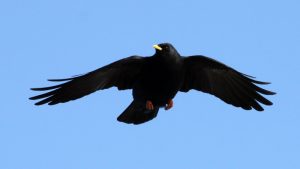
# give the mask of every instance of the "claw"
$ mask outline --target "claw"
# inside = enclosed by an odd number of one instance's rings
[[[150,110],[154,110],[154,107],[152,102],[150,101],[146,101],[146,109]]]
[[[165,105],[165,110],[168,110],[172,108],[173,106],[173,100],[171,99],[169,100],[168,101],[168,102],[166,106]]]

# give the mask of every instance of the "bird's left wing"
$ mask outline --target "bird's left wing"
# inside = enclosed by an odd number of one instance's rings
[[[136,79],[137,79],[141,69],[145,61],[146,57],[132,56],[131,57],[125,58],[105,66],[96,70],[83,75],[65,79],[51,79],[48,81],[59,82],[66,82],[61,84],[53,86],[40,88],[32,88],[32,90],[37,91],[49,91],[45,93],[37,96],[29,98],[32,100],[43,99],[35,104],[40,105],[48,103],[49,105],[53,105],[58,103],[62,103],[77,99],[89,94],[98,90],[105,89],[115,86],[120,90],[131,89]]]
[[[248,110],[254,108],[255,110],[262,111],[263,109],[258,102],[267,105],[272,105],[272,103],[260,94],[271,95],[276,93],[260,88],[255,84],[270,84],[268,83],[254,80],[251,76],[241,73],[226,65],[210,58],[203,56],[192,56],[183,58],[184,62],[185,72],[185,79],[181,88],[180,91],[184,92],[188,92],[189,90],[193,89],[214,95],[229,104]]]

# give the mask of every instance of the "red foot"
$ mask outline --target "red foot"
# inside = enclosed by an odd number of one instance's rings
[[[146,101],[146,109],[150,110],[154,110],[154,107],[152,102],[150,101]]]
[[[173,106],[173,102],[171,98],[169,101],[168,99],[168,102],[166,106],[165,105],[165,110],[168,110],[172,108]]]

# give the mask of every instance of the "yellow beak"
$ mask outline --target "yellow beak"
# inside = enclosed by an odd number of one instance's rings
[[[161,47],[157,45],[153,45],[153,49],[154,48],[161,51],[163,49]]]

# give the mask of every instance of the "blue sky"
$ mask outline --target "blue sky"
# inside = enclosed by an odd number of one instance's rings
[[[180,169],[184,168],[227,169],[280,169],[284,168],[293,169],[300,168],[300,113],[298,109],[299,83],[300,28],[299,11],[300,2],[295,0],[266,0],[190,1],[161,1],[155,0],[144,2],[136,0],[118,1],[67,0],[63,1],[54,0],[34,1],[9,0],[0,2],[0,52],[1,94],[0,119],[0,169],[79,169],[83,168],[94,169],[98,168],[115,169],[120,168],[141,169],[164,168]],[[135,126],[117,122],[116,118],[131,101],[131,91],[118,92],[115,88],[95,93],[79,100],[55,106],[45,106],[37,107],[27,98],[36,94],[28,88],[52,85],[46,78],[62,78],[90,71],[114,61],[135,54],[150,56],[154,51],[152,45],[161,42],[171,42],[182,55],[200,54],[212,57],[248,74],[255,76],[260,80],[273,82],[264,87],[279,93],[268,98],[274,102],[274,106],[265,108],[265,112],[247,111],[230,106],[210,95],[194,91],[185,94],[179,93],[174,100],[176,106],[169,111],[161,110],[157,118],[143,125]]]

